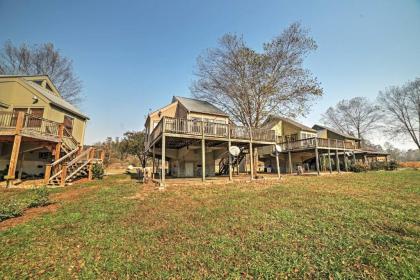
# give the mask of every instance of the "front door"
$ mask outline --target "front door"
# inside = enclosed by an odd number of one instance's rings
[[[185,162],[185,177],[193,177],[194,175],[194,166],[193,162]]]

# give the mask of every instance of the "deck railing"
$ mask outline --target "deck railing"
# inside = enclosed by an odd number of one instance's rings
[[[56,122],[26,113],[18,112],[0,112],[0,130],[13,130],[17,127],[21,127],[22,133],[35,136],[39,136],[40,135],[54,138],[58,137],[59,126],[60,124]],[[19,119],[19,113],[23,114],[23,118],[20,119],[21,123],[18,123]]]
[[[333,139],[319,138],[314,137],[314,138],[301,139],[299,140],[288,142],[281,143],[282,148],[284,151],[293,150],[305,149],[318,147],[319,148],[342,149],[348,149],[350,150],[359,148],[357,144],[352,141],[342,140]]]
[[[230,133],[231,139],[241,139],[245,140],[250,139],[251,136],[248,127],[234,126],[228,124],[211,122],[206,121],[175,118],[164,117],[159,122],[150,135],[148,143],[150,143],[159,136],[163,132],[168,133],[198,136],[203,134],[208,137],[223,138],[228,138]],[[260,141],[275,142],[275,132],[268,129],[252,129],[252,139],[256,141]]]

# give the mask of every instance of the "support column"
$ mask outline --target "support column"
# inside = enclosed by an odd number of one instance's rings
[[[160,188],[164,188],[165,186],[165,165],[166,159],[165,161],[166,155],[166,136],[164,132],[162,134],[162,150],[161,155],[162,153],[161,166],[161,177]]]
[[[205,164],[205,141],[204,137],[201,141],[202,160],[202,180],[204,183],[205,179],[205,171],[206,173]]]
[[[354,150],[353,153],[353,164],[356,164],[356,158]]]
[[[251,180],[255,179],[254,178],[254,163],[253,152],[253,148],[252,141],[250,141],[249,146],[250,163],[250,168]]]
[[[318,142],[316,137],[315,140],[315,151],[316,163],[316,167],[317,173],[319,176],[320,172],[319,161],[318,146]]]
[[[231,182],[233,178],[232,177],[232,157],[230,153],[231,143],[231,128],[229,123],[228,128],[228,148],[229,164],[229,179]]]
[[[330,173],[332,173],[332,169],[331,156],[330,148],[328,148],[328,153],[329,165],[329,169]]]
[[[344,164],[346,172],[348,172],[348,168],[347,159],[346,150],[344,150],[343,153]]]
[[[289,174],[292,174],[292,163],[291,152],[289,149],[288,154],[289,169]]]
[[[55,147],[55,160],[53,161],[56,161],[60,159],[61,149],[62,142],[64,131],[64,124],[60,123],[62,124],[59,124],[58,133],[58,142]]]
[[[336,169],[339,174],[340,172],[340,162],[339,158],[338,149],[336,149]]]
[[[205,143],[204,122],[202,119],[201,124],[201,129],[202,135],[201,148],[202,156],[201,154],[202,164],[202,180],[204,183],[205,179],[206,172],[205,163]]]
[[[9,186],[11,182],[11,180],[15,180],[15,175],[17,163],[18,161],[19,153],[22,137],[20,134],[23,127],[23,125],[25,117],[25,113],[23,112],[19,112],[17,117],[16,124],[14,140],[10,159],[9,164],[8,174],[5,178],[7,181],[7,186]]]
[[[156,168],[155,163],[155,145],[154,143],[152,150],[152,179],[154,179],[155,173],[155,166]]]
[[[276,157],[276,165],[278,178],[281,179],[280,167],[279,162],[279,152],[277,151],[277,147],[275,147]]]

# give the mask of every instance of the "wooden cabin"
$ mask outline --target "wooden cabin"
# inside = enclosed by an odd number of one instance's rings
[[[63,184],[79,177],[87,176],[86,166],[88,166],[87,160],[89,156],[93,157],[92,149],[83,150],[86,125],[89,118],[77,108],[64,99],[48,76],[43,75],[37,76],[21,76],[5,75],[0,77],[0,178],[11,182],[16,179],[35,179],[44,178],[46,184]],[[66,171],[62,172],[65,165]]]

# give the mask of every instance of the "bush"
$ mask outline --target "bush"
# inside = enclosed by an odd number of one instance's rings
[[[386,170],[393,171],[391,170],[396,170],[398,167],[398,162],[394,160],[391,160],[387,163]]]
[[[93,179],[102,179],[104,175],[104,169],[102,164],[98,163],[94,163],[92,167],[92,173]]]
[[[386,163],[384,162],[377,161],[375,162],[371,162],[370,167],[370,169],[375,171],[380,170],[385,170],[386,168]]]
[[[367,171],[367,167],[364,165],[359,163],[355,163],[350,166],[350,170],[353,172],[359,173],[360,172],[365,172]]]
[[[28,208],[39,207],[45,206],[50,204],[51,203],[49,199],[49,193],[46,187],[45,186],[43,187],[31,190],[32,193],[31,193],[27,206]]]
[[[11,218],[21,216],[23,213],[25,208],[24,205],[21,204],[16,202],[17,201],[11,201],[9,202],[0,204],[0,222]]]

